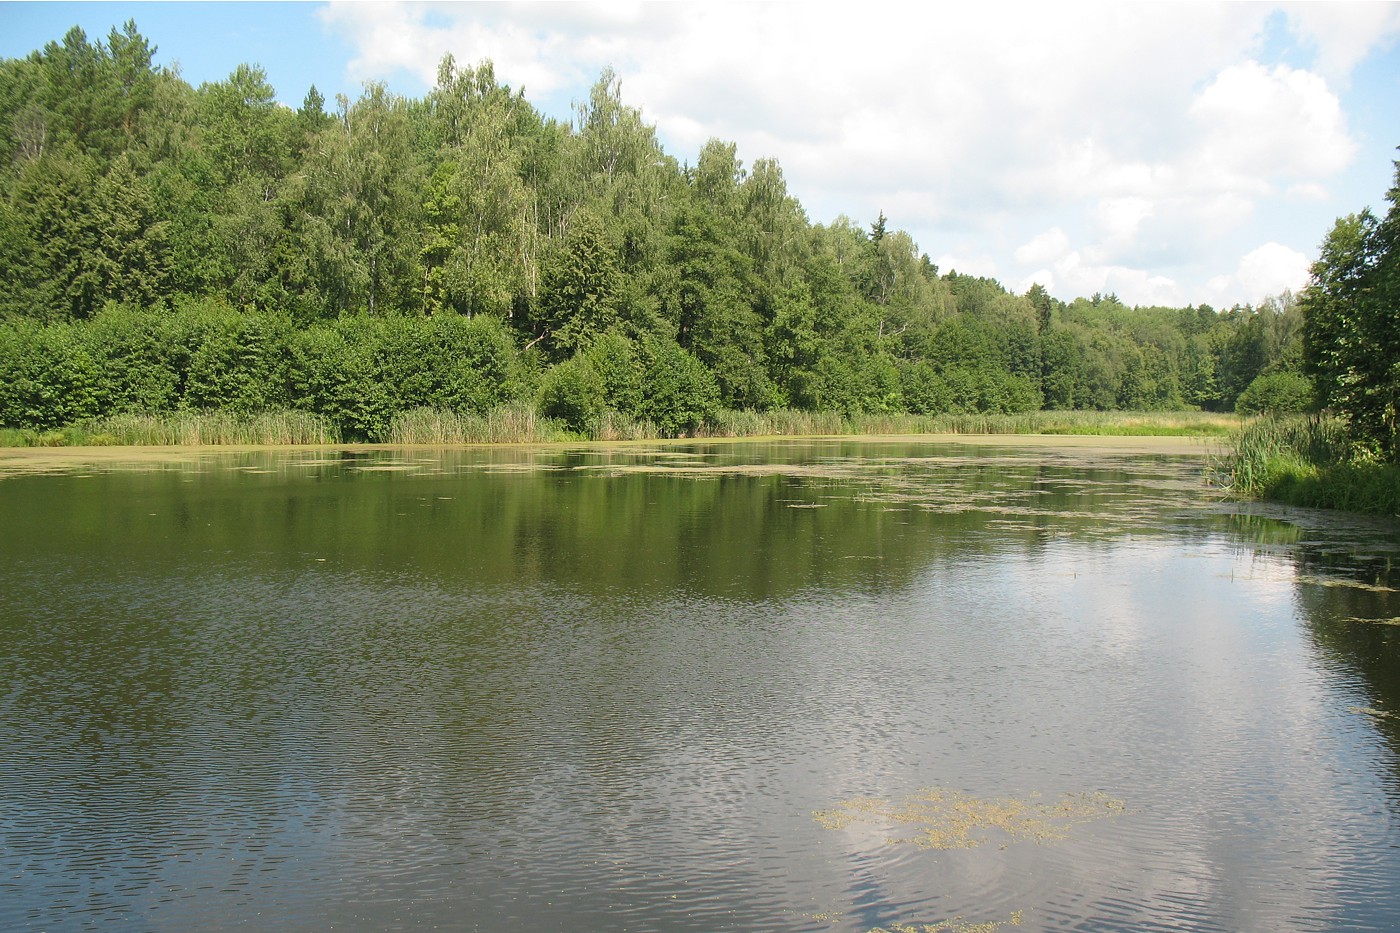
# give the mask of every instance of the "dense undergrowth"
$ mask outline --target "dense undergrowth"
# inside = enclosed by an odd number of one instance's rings
[[[1237,495],[1272,500],[1300,506],[1326,508],[1400,517],[1400,465],[1383,462],[1372,448],[1356,439],[1347,422],[1337,417],[1317,415],[1302,417],[1265,417],[1247,423],[1234,438],[1233,451],[1218,467],[1220,483]]]

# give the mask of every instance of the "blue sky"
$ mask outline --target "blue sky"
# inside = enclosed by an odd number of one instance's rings
[[[606,65],[620,75],[624,102],[640,107],[672,156],[691,162],[709,137],[736,142],[743,161],[774,157],[815,223],[845,215],[867,225],[881,210],[943,268],[993,276],[1018,292],[1039,281],[1061,298],[1111,291],[1133,304],[1253,303],[1304,283],[1308,265],[1335,217],[1369,206],[1383,212],[1400,135],[1400,3],[986,3],[914,7],[877,1],[865,3],[49,3],[0,2],[0,56],[23,56],[79,24],[95,40],[129,18],[191,84],[221,80],[243,61],[262,65],[283,103],[297,107],[313,82],[328,100],[378,79],[408,97],[424,94],[445,51],[467,65],[491,57],[498,75],[549,115],[564,119]]]

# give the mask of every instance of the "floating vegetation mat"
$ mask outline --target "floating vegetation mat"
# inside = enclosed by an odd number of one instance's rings
[[[1398,591],[1393,587],[1334,577],[1300,576],[1297,582],[1332,588],[1350,588],[1379,593],[1393,593]]]
[[[857,798],[841,802],[834,809],[814,811],[814,819],[824,828],[836,830],[860,823],[913,828],[913,836],[888,839],[892,843],[912,843],[921,848],[945,850],[979,847],[999,834],[1013,841],[1053,842],[1066,838],[1073,825],[1121,815],[1125,803],[1101,793],[1067,794],[1054,803],[1039,803],[1036,797],[1024,800],[1006,798],[984,800],[950,789],[931,787],[899,800],[879,798]]]
[[[1020,926],[1023,921],[1022,911],[1014,911],[1007,921],[969,922],[960,917],[933,923],[897,923],[890,926],[873,928],[869,933],[991,933],[1004,927]]]

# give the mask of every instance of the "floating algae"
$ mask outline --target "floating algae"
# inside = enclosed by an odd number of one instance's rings
[[[914,836],[887,840],[892,843],[910,842],[921,848],[945,850],[977,847],[987,842],[995,830],[1015,841],[1051,842],[1066,838],[1072,825],[1118,815],[1124,810],[1124,803],[1103,793],[1067,794],[1054,803],[1037,803],[1032,800],[1002,799],[982,800],[951,789],[931,787],[899,800],[876,798],[856,798],[842,802],[832,809],[813,812],[815,821],[826,829],[840,829],[859,823],[914,827]]]
[[[991,933],[1006,926],[1020,926],[1023,921],[1023,912],[1018,910],[1012,913],[1009,920],[974,923],[966,922],[960,917],[934,923],[896,923],[887,928],[874,928],[868,933]]]
[[[1394,588],[1389,586],[1333,577],[1305,576],[1299,576],[1297,582],[1301,583],[1317,585],[1330,588],[1349,588],[1378,593],[1393,593],[1398,591]]]

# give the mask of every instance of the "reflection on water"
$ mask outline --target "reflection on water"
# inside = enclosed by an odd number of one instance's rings
[[[0,481],[0,929],[222,929],[250,922],[273,929],[868,930],[906,924],[948,929],[1391,930],[1400,922],[1400,576],[1391,571],[1400,536],[1385,523],[1222,504],[1208,497],[1191,456],[836,442],[600,448],[198,454],[165,463],[98,462]],[[980,845],[901,845],[917,835]]]

